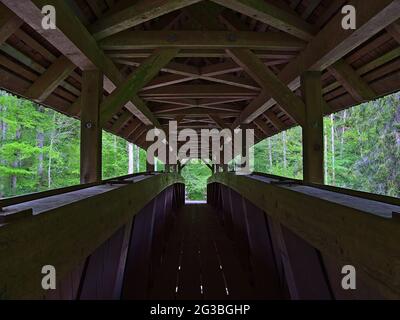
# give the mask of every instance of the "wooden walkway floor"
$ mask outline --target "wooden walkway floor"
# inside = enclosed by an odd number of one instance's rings
[[[191,299],[240,299],[253,298],[252,290],[245,267],[241,264],[233,243],[228,237],[223,227],[218,220],[218,216],[214,209],[205,204],[187,204],[178,211],[176,220],[164,248],[164,252],[159,269],[155,273],[150,290],[150,298],[159,299],[176,299],[180,300]]]

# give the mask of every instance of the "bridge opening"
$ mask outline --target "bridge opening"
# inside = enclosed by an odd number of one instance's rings
[[[185,181],[186,190],[185,193],[186,201],[190,202],[207,203],[207,182],[208,178],[213,174],[210,169],[202,160],[194,159],[190,159],[186,164],[181,173]]]
[[[400,0],[361,1],[253,0],[169,0],[97,0],[45,1],[57,17],[55,30],[43,22],[43,0],[0,0],[0,88],[27,99],[17,100],[1,93],[0,179],[2,198],[0,204],[0,299],[264,299],[400,299],[400,284],[398,272],[400,234],[399,165],[399,96],[400,82]],[[166,133],[160,144],[173,152],[189,137],[188,146],[208,152],[198,142],[203,129],[231,133],[237,129],[249,129],[254,135],[257,171],[245,176],[235,172],[235,165],[217,161],[211,154],[204,154],[206,165],[195,161],[185,164],[157,154],[165,163],[143,157],[155,146],[146,137],[154,131]],[[343,5],[356,9],[356,29],[343,26]],[[44,287],[42,269],[50,265],[56,270],[55,289]],[[356,271],[356,289],[343,286],[343,269]],[[175,144],[171,122],[186,130]],[[223,143],[212,137],[222,157],[230,158]],[[232,154],[234,158],[251,146],[243,145]],[[208,201],[204,204],[186,204],[186,200]]]

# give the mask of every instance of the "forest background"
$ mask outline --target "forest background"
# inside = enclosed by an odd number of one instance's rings
[[[0,91],[0,198],[18,195],[79,184],[80,134],[80,125],[78,120],[66,116],[31,102]],[[324,118],[324,133],[325,183],[331,185],[396,197],[400,197],[400,93],[397,93],[345,110]],[[302,155],[301,128],[295,127],[263,141],[254,146],[256,171],[294,178],[302,179]],[[116,136],[103,131],[103,178],[108,178],[145,171],[146,152]],[[191,200],[204,200],[206,195],[206,183],[211,171],[200,161],[192,160],[183,170],[182,174],[186,181],[186,197]],[[157,170],[163,170],[164,166],[158,161]]]

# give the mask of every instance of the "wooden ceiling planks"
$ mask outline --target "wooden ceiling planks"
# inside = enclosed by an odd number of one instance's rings
[[[65,27],[62,20],[62,37],[69,36],[80,53],[85,53],[89,61],[72,58],[52,37],[32,27],[32,17],[25,17],[19,13],[12,15],[13,1],[0,0],[3,4],[0,8],[0,77],[0,87],[20,95],[36,99],[45,105],[79,119],[79,99],[81,87],[81,71],[94,63],[115,83],[107,82],[103,96],[107,96],[161,46],[175,46],[181,49],[170,63],[163,67],[155,77],[137,93],[132,102],[108,114],[105,129],[131,141],[140,141],[150,122],[134,110],[140,109],[156,121],[161,120],[181,119],[181,125],[194,128],[204,120],[207,126],[220,127],[221,121],[234,126],[255,121],[265,129],[258,130],[258,141],[297,124],[284,108],[286,103],[277,104],[270,97],[269,87],[262,86],[255,75],[236,63],[227,49],[233,46],[251,49],[255,56],[294,92],[291,98],[298,96],[298,68],[320,67],[323,72],[323,94],[326,101],[325,115],[400,89],[400,59],[399,28],[399,1],[386,0],[368,4],[355,0],[349,2],[361,6],[360,34],[355,42],[347,42],[351,35],[335,35],[333,25],[338,22],[342,1],[282,1],[213,0],[219,19],[225,29],[206,31],[188,13],[191,5],[202,7],[205,1],[188,1],[138,0],[133,4],[124,0],[74,1],[68,15],[75,15],[85,29],[83,38],[94,37],[101,41],[92,46],[99,48],[94,57],[89,45],[71,35],[72,27]],[[62,70],[57,62],[64,56],[69,57],[78,68],[74,71]],[[24,0],[19,6],[39,6],[43,0]],[[328,46],[320,47],[317,41],[323,37],[331,39]],[[119,39],[123,47],[107,46]],[[265,42],[265,38],[274,41],[260,46],[257,42]],[[133,13],[138,7],[146,16]],[[325,55],[324,61],[318,60],[322,50]],[[34,95],[28,90],[36,84]],[[311,42],[304,49],[304,41]],[[341,59],[340,65],[331,64]],[[373,17],[374,24],[368,25]],[[51,72],[52,67],[58,72]]]

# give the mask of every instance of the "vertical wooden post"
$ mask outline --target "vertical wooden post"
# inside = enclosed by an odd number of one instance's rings
[[[80,177],[81,183],[85,183],[100,182],[102,178],[102,129],[100,126],[100,111],[99,109],[103,94],[103,74],[98,70],[90,70],[86,71],[83,71],[83,77],[81,99],[81,139],[80,144],[81,148],[80,163]]]
[[[146,160],[146,171],[149,172],[154,172],[155,168],[154,164],[150,164],[147,160],[147,157]]]
[[[321,72],[305,72],[301,78],[302,95],[306,106],[306,121],[303,127],[303,180],[306,182],[310,182],[324,184],[324,164],[323,141],[323,116],[322,109],[323,100],[322,95]]]

